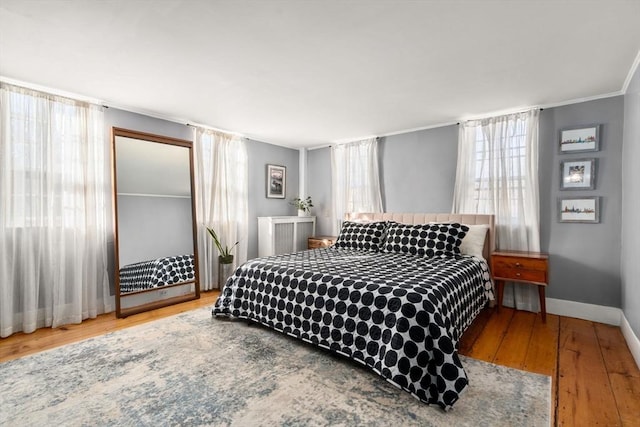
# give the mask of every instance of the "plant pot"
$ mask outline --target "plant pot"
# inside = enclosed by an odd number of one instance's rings
[[[226,256],[228,257],[219,256],[218,261],[219,261],[218,276],[219,279],[218,284],[219,289],[222,289],[224,285],[227,281],[229,277],[233,274],[234,270],[233,265],[233,259],[234,259],[233,255]]]
[[[310,212],[309,212],[305,210],[298,210],[298,216],[301,217],[305,217],[310,216]]]

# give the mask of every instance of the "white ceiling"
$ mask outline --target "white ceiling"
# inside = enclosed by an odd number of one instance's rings
[[[0,75],[6,80],[15,80],[101,100],[108,105],[238,133],[254,139],[292,147],[312,146],[439,125],[484,115],[535,106],[549,106],[621,92],[640,49],[640,0],[382,1],[322,1],[93,0],[0,0]]]

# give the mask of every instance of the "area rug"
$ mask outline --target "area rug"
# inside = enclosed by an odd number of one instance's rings
[[[148,426],[171,425],[277,426],[358,426],[418,425],[423,426],[540,426],[550,424],[550,377],[528,373],[467,358],[462,360],[470,378],[470,385],[451,411],[445,413],[439,407],[426,405],[351,361],[257,325],[249,326],[246,322],[212,318],[209,309],[203,308],[0,364],[0,426],[53,425],[78,426],[87,425]]]

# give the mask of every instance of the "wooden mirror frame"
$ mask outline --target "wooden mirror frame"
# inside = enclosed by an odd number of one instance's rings
[[[191,141],[120,128],[112,127],[111,138],[112,144],[112,183],[113,187],[112,196],[114,235],[114,279],[116,299],[116,316],[120,318],[146,311],[200,298],[200,290],[197,245],[197,229],[195,195],[194,174],[193,145]],[[156,288],[141,290],[123,294],[120,288],[120,262],[118,214],[117,152],[116,147],[116,137],[123,137],[145,141],[183,147],[188,150],[190,174],[191,204],[192,233],[194,276],[194,281],[185,281]],[[166,298],[130,307],[122,308],[121,300],[130,296],[163,291],[168,288],[189,285],[194,286],[194,291],[188,294]]]

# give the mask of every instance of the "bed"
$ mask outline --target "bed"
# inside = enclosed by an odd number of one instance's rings
[[[194,260],[193,254],[164,257],[155,259],[126,265],[120,269],[120,289],[121,293],[127,293],[157,288],[174,284],[186,281],[193,281],[195,277]]]
[[[456,350],[460,337],[481,310],[494,297],[487,260],[494,243],[494,218],[488,215],[418,214],[358,214],[347,216],[335,245],[331,247],[254,259],[239,267],[223,288],[213,310],[214,315],[247,319],[342,355],[362,364],[423,402],[449,410],[459,398],[469,381]],[[471,254],[460,253],[460,247],[465,238],[473,236],[476,241]],[[479,230],[484,230],[483,238],[478,240]]]

